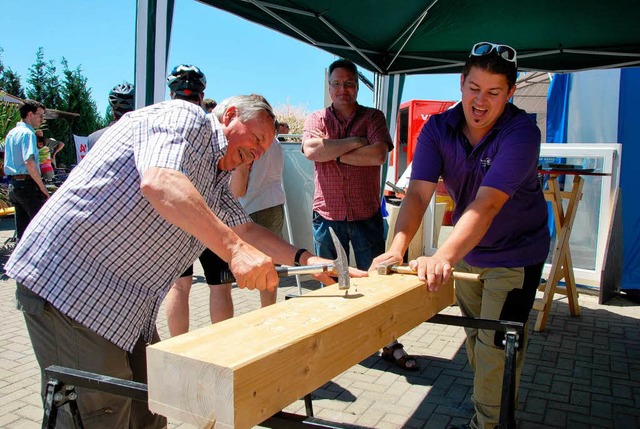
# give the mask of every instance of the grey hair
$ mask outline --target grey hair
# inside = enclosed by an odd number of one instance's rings
[[[238,109],[238,118],[243,122],[246,122],[258,116],[263,111],[269,115],[273,121],[275,130],[277,123],[272,107],[264,97],[256,94],[252,94],[250,95],[243,95],[233,96],[226,99],[217,104],[212,113],[222,123],[224,113],[232,106]]]

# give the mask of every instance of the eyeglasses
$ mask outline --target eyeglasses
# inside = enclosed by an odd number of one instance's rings
[[[482,56],[490,54],[494,51],[502,58],[507,61],[517,64],[516,57],[516,53],[515,49],[507,45],[497,44],[492,43],[488,42],[479,42],[474,45],[471,51],[470,56]]]
[[[356,82],[351,81],[339,82],[335,82],[335,81],[329,83],[330,87],[334,89],[342,88],[347,89],[351,89],[356,88],[357,84]]]

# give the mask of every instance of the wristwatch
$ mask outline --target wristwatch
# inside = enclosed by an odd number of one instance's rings
[[[300,248],[296,253],[294,259],[294,266],[300,266],[300,259],[302,255],[308,249],[302,248]]]

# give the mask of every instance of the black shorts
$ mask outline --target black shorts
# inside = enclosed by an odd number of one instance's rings
[[[222,284],[220,280],[220,273],[224,270],[228,270],[229,268],[228,264],[214,253],[207,248],[199,257],[199,259],[203,268],[207,284],[212,285],[217,285]],[[193,276],[193,265],[192,265],[179,277],[189,277]]]

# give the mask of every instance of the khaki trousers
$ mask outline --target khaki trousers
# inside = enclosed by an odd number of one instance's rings
[[[266,228],[279,237],[283,237],[284,213],[284,205],[281,204],[276,206],[257,211],[249,215],[254,222]]]
[[[473,267],[462,261],[456,265],[455,270],[462,272],[478,273],[483,281],[482,285],[476,282],[456,280],[456,299],[464,316],[488,319],[516,321],[525,323],[525,338],[520,338],[516,361],[516,403],[521,372],[523,367],[528,336],[526,323],[535,298],[535,294],[539,284],[543,263],[533,266],[514,268],[487,268]],[[498,425],[499,419],[505,356],[503,343],[504,334],[489,330],[470,328],[465,328],[467,337],[466,346],[469,362],[474,374],[473,399],[475,414],[470,423],[473,429],[493,429]]]
[[[41,391],[44,404],[47,381],[43,370],[52,364],[139,382],[146,383],[146,343],[140,339],[132,353],[126,352],[100,336],[69,318],[40,297],[18,283],[16,294],[18,309],[22,310],[35,354],[41,370]],[[77,387],[77,403],[84,428],[108,428],[121,429],[164,428],[167,424],[166,418],[149,412],[147,404],[124,397],[93,390]],[[56,428],[75,428],[68,405],[59,408]],[[153,342],[160,341],[156,331]]]

